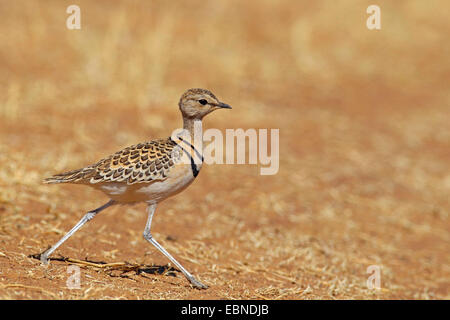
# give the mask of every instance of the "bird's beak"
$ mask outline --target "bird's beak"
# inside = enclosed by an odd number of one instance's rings
[[[216,107],[228,109],[232,109],[233,108],[229,105],[225,103],[221,102],[215,106],[218,106]]]

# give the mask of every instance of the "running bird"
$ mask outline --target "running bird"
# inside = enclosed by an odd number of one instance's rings
[[[190,185],[197,176],[202,166],[203,161],[202,150],[202,121],[203,117],[215,110],[224,108],[231,109],[229,105],[219,101],[213,93],[204,89],[189,89],[180,97],[179,106],[183,119],[183,129],[166,139],[158,139],[128,147],[87,167],[55,175],[44,180],[44,183],[71,183],[88,185],[105,193],[110,199],[106,204],[85,214],[79,222],[53,246],[41,254],[41,262],[48,265],[48,257],[64,242],[87,222],[104,209],[117,204],[128,204],[143,202],[147,203],[148,218],[143,235],[145,239],[151,243],[173,263],[178,267],[194,287],[201,289],[208,288],[192,275],[153,238],[150,232],[153,214],[159,202],[182,191]]]

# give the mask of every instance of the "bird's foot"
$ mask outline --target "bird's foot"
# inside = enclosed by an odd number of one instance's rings
[[[193,286],[198,289],[207,289],[208,287],[209,286],[205,285],[193,277],[188,277],[188,279]]]
[[[46,253],[48,251],[46,251],[40,255],[40,260],[43,265],[48,265],[49,261],[48,256]]]

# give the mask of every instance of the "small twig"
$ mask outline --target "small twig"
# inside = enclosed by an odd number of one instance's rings
[[[107,263],[102,261],[98,262],[85,260],[82,260],[61,256],[57,258],[50,258],[51,261],[59,261],[64,262],[82,267],[92,268],[105,271],[108,275],[113,276],[111,273],[113,271],[122,271],[122,275],[128,272],[133,271],[138,275],[142,273],[155,274],[166,275],[171,276],[175,276],[175,271],[180,272],[179,270],[173,267],[167,265],[165,266],[145,265],[137,264],[126,262],[119,262]],[[28,256],[40,260],[40,254],[34,254]]]

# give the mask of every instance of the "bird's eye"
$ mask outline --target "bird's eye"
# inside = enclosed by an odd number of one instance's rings
[[[207,100],[203,99],[199,100],[199,103],[203,105],[206,105],[207,104]]]

